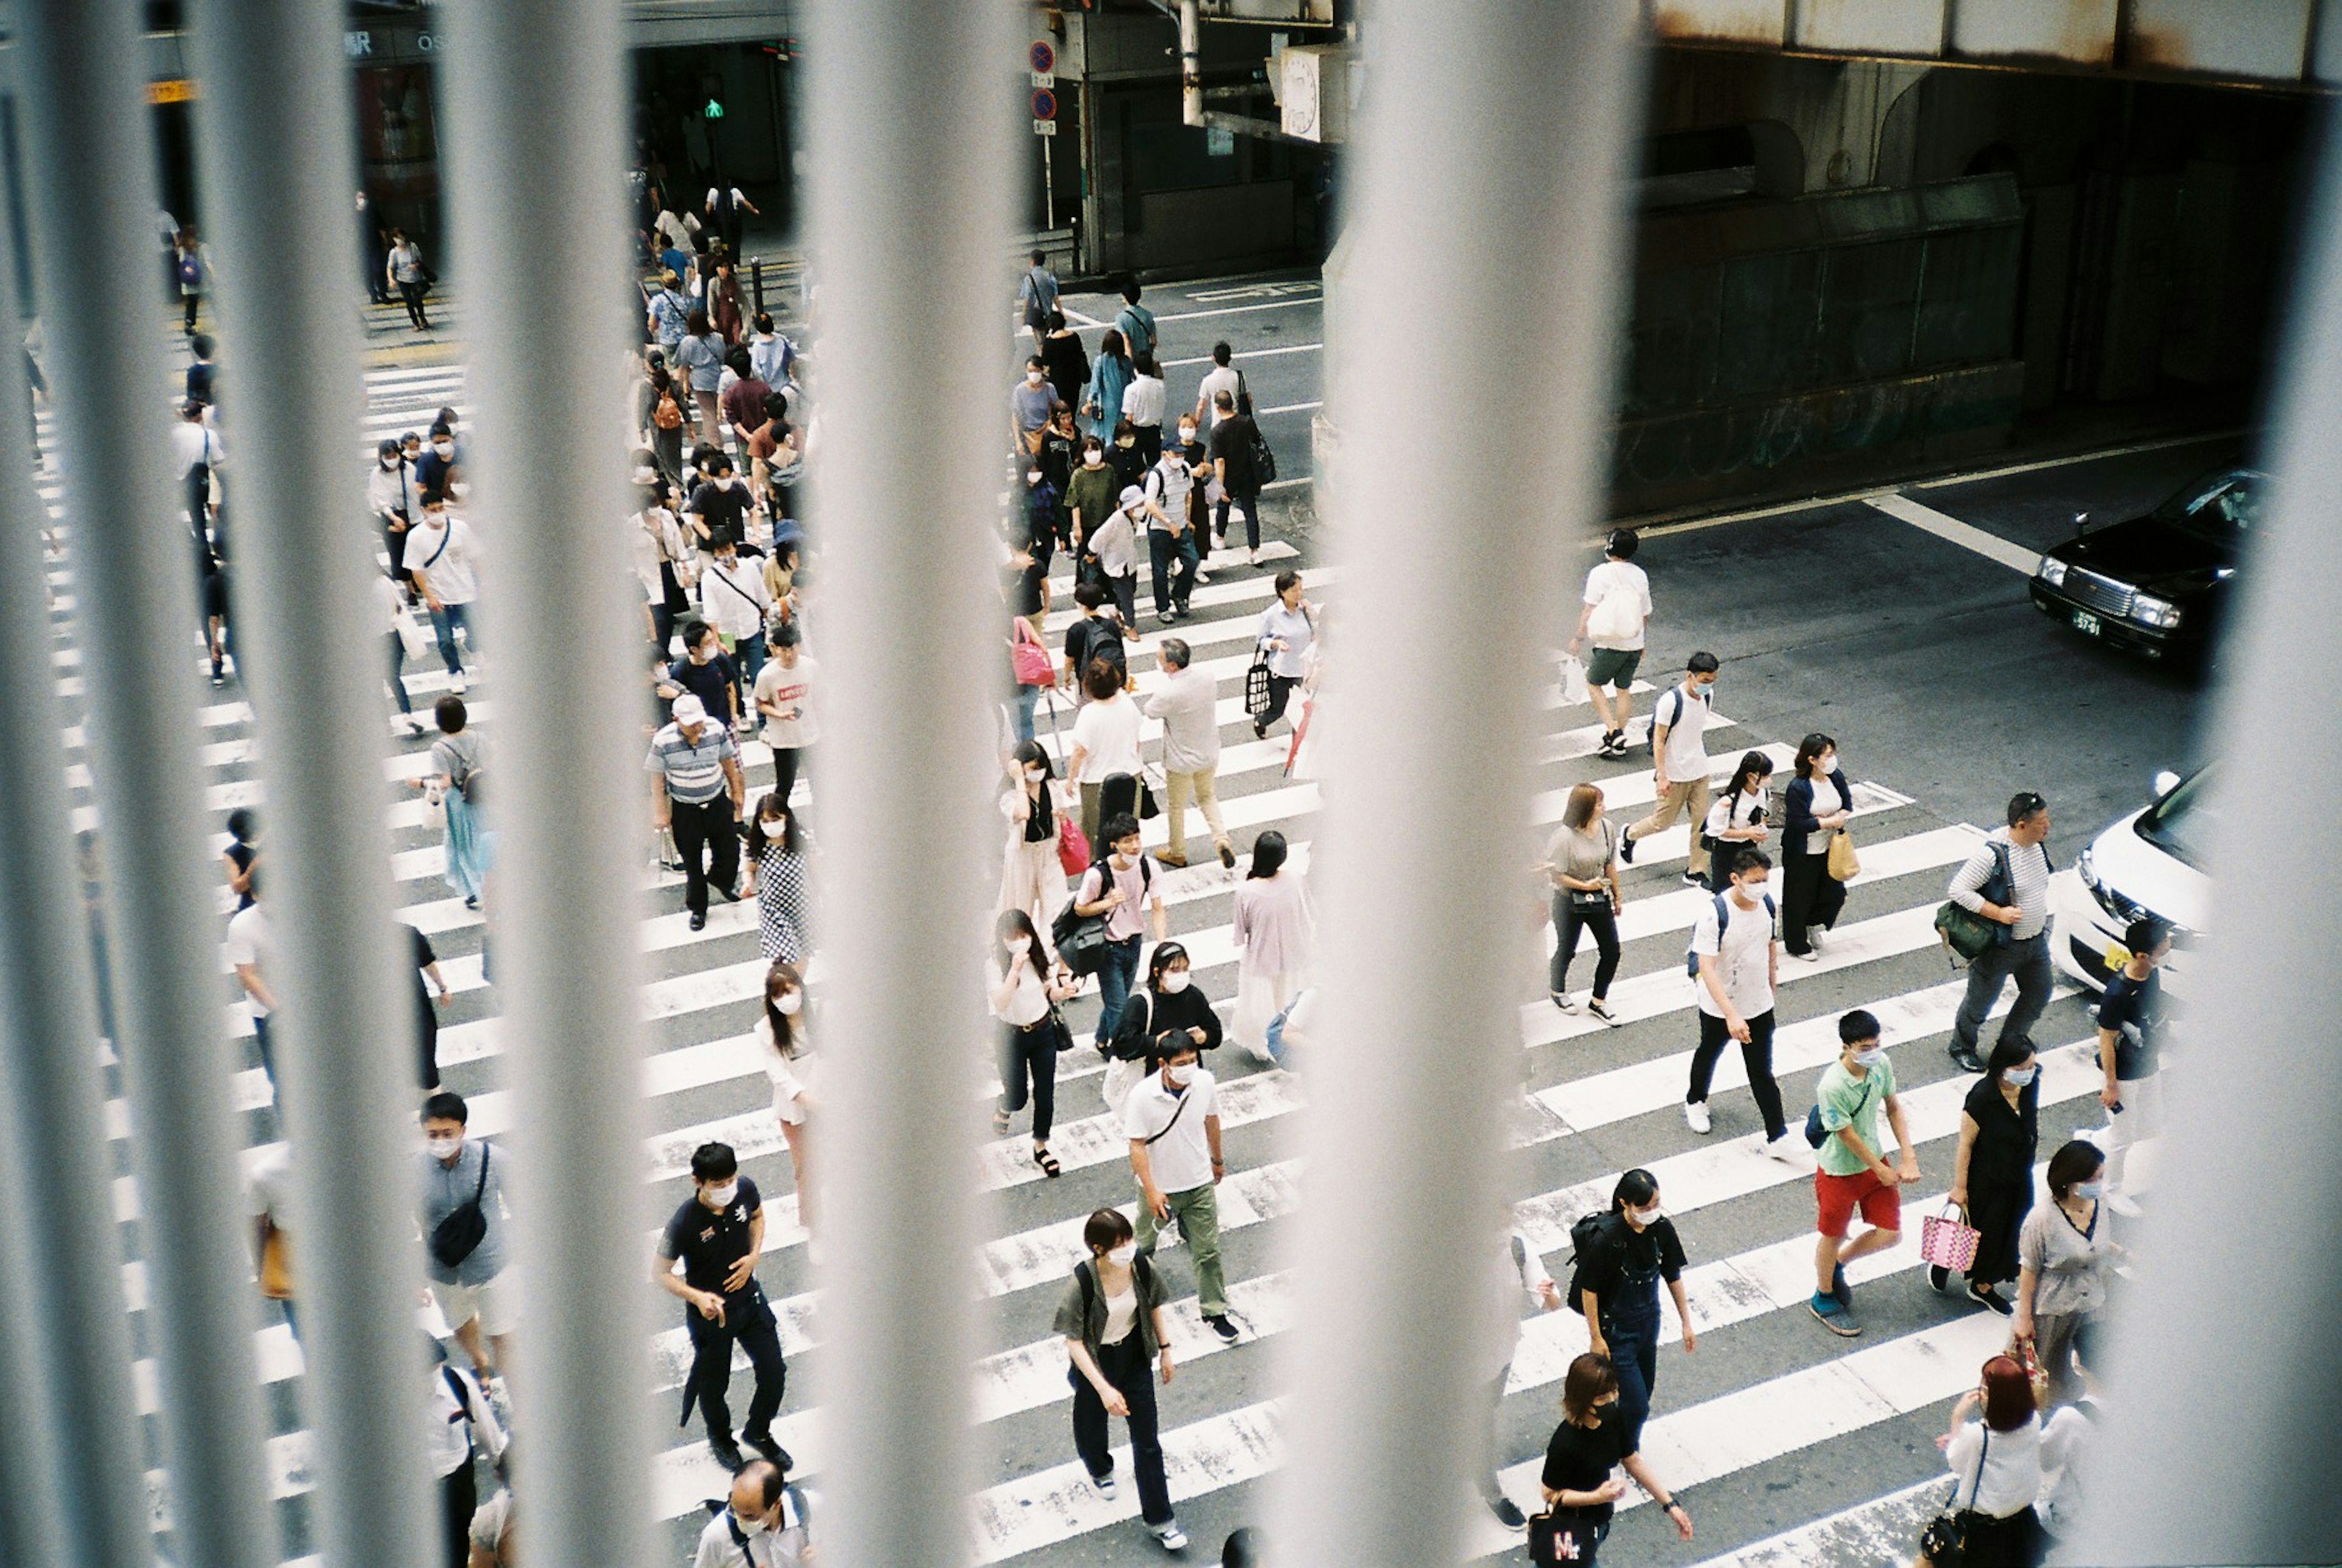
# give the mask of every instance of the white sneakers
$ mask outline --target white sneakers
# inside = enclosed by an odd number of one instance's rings
[[[449,690],[455,694],[464,694],[467,690],[467,680],[465,673],[461,671],[449,672],[448,679]]]
[[[1705,1135],[1711,1132],[1712,1122],[1708,1109],[1705,1102],[1686,1102],[1684,1105],[1684,1114],[1687,1124],[1694,1133]]]
[[[1578,1014],[1581,1011],[1581,1004],[1573,997],[1565,992],[1549,992],[1549,998],[1561,1012],[1570,1014]]]
[[[1185,1550],[1188,1543],[1188,1537],[1175,1519],[1158,1527],[1148,1527],[1164,1550],[1174,1552]]]
[[[1807,938],[1810,950],[1816,955],[1819,955],[1826,951],[1827,933],[1825,927],[1818,925],[1814,925],[1807,928]]]
[[[1787,1164],[1798,1165],[1806,1164],[1809,1149],[1799,1134],[1790,1129],[1778,1137],[1761,1143],[1761,1152],[1769,1157]]]

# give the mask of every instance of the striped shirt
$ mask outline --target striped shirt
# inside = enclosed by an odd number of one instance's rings
[[[1953,877],[1948,890],[1951,900],[1971,912],[1981,913],[1981,891],[1994,875],[1997,859],[1992,845],[2007,845],[2015,904],[2021,913],[2018,921],[2007,931],[2011,941],[2025,941],[2042,934],[2049,916],[2047,898],[2051,867],[2045,845],[2014,846],[2005,827],[1992,832]]]
[[[670,800],[685,804],[703,804],[714,800],[726,787],[723,764],[737,756],[736,747],[726,726],[712,721],[703,722],[696,744],[685,738],[680,724],[671,723],[656,732],[646,761],[646,771],[663,774]]]

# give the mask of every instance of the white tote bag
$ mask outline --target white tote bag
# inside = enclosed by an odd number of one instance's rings
[[[1585,662],[1574,655],[1566,655],[1561,660],[1560,679],[1562,702],[1565,706],[1585,704],[1589,700],[1589,690]]]

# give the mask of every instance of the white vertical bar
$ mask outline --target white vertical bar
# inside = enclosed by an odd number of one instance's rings
[[[2293,871],[2327,816],[2316,794],[2270,789],[2271,780],[2327,780],[2342,772],[2342,729],[2328,701],[2303,713],[2301,689],[2342,658],[2342,627],[2330,604],[2342,558],[2332,500],[2342,482],[2342,128],[2329,115],[2276,395],[2275,502],[2247,544],[2211,755],[2222,769],[2213,806],[2213,914],[2189,959],[2201,985],[2180,1027],[2187,1054],[2165,1074],[2167,1124],[2156,1146],[2148,1217],[2124,1236],[2138,1254],[2136,1277],[2110,1317],[2112,1409],[2090,1453],[2086,1528],[2065,1561],[2105,1563],[2327,1562],[2342,1557],[2342,1506],[2333,1412],[2342,1402],[2334,1238],[2342,1234],[2342,1156],[2337,1156],[2336,1107],[2342,1103],[2342,1058],[2326,1042],[2342,1003],[2331,881],[2316,870]]]
[[[458,279],[472,359],[472,517],[487,550],[482,647],[498,712],[488,814],[500,840],[487,907],[514,1082],[517,1249],[526,1301],[512,1382],[517,1419],[528,1434],[517,1496],[532,1560],[573,1563],[649,1562],[649,1407],[642,1393],[649,1191],[644,1185],[638,866],[648,822],[638,714],[638,609],[619,529],[626,514],[626,105],[630,100],[619,0],[466,0],[446,6],[445,127]]]
[[[225,1090],[229,1073],[214,859],[206,846],[195,732],[197,618],[192,554],[165,463],[167,447],[151,122],[139,74],[145,53],[133,0],[29,0],[16,11],[25,57],[20,85],[35,234],[34,255],[59,422],[70,555],[89,708],[89,753],[103,828],[109,949],[118,955],[115,1017],[135,1134],[129,1144],[141,1196],[140,1242],[151,1286],[145,1316],[155,1347],[176,1561],[201,1568],[259,1568],[276,1560],[276,1516],[267,1496],[247,1252],[235,1162],[240,1130]]]
[[[14,1186],[0,1197],[0,1256],[40,1263],[8,1267],[11,1298],[31,1320],[5,1336],[23,1383],[3,1389],[9,1445],[45,1483],[36,1498],[0,1497],[0,1503],[25,1530],[55,1526],[51,1560],[82,1568],[150,1563],[154,1551],[148,1522],[133,1489],[120,1485],[118,1455],[139,1451],[118,1233],[103,1183],[57,1179],[60,1173],[87,1171],[91,1151],[105,1147],[95,973],[59,744],[62,723],[50,663],[55,645],[42,534],[50,519],[32,478],[30,387],[22,375],[0,375],[0,754],[19,759],[0,824],[0,884],[15,891],[0,915],[0,1099],[15,1112],[5,1144]],[[14,289],[0,285],[0,345],[23,338]],[[73,1247],[50,1245],[56,1234],[80,1238]],[[15,237],[0,221],[0,245]]]
[[[317,1533],[326,1559],[346,1568],[416,1568],[436,1553],[435,1502],[416,1437],[424,1414],[412,1293],[420,1259],[412,1236],[415,1029],[378,806],[385,792],[385,617],[368,579],[374,545],[355,459],[361,387],[350,205],[355,185],[351,93],[339,12],[302,0],[206,0],[195,19],[196,127],[228,380],[223,418],[239,602],[238,663],[253,701],[271,834],[263,900],[269,913],[279,1104],[292,1144],[306,1415],[318,1483]]]
[[[1550,678],[1560,580],[1599,515],[1625,201],[1621,177],[1638,103],[1633,8],[1599,0],[1496,0],[1460,27],[1451,6],[1395,0],[1372,18],[1354,245],[1332,399],[1350,429],[1367,431],[1382,389],[1403,378],[1455,417],[1452,437],[1426,449],[1354,437],[1339,453],[1345,595],[1327,640],[1329,744],[1326,952],[1335,1047],[1308,1080],[1298,1319],[1314,1326],[1284,1346],[1296,1386],[1273,1533],[1296,1563],[1456,1563],[1492,1347],[1481,1343],[1496,1257],[1505,1105],[1523,1071],[1515,1005],[1526,942],[1504,890],[1523,898],[1536,690]]]
[[[1007,380],[1012,144],[1019,47],[1014,7],[990,0],[908,0],[885,6],[823,0],[808,18],[813,238],[822,304],[822,442],[815,530],[831,614],[818,628],[839,711],[876,716],[834,732],[816,789],[826,854],[821,883],[828,983],[823,1048],[830,1126],[821,1141],[824,1433],[835,1459],[825,1482],[836,1533],[822,1548],[852,1568],[948,1564],[968,1560],[970,1296],[966,1257],[976,1233],[970,1101],[937,1043],[970,1037],[984,913],[982,805],[996,781],[986,715],[1003,694],[989,534],[1004,456],[991,419]]]

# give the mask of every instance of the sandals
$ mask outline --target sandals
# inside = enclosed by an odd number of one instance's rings
[[[1062,1169],[1055,1155],[1044,1147],[1034,1150],[1033,1161],[1043,1172],[1046,1177],[1055,1178],[1062,1174]]]

